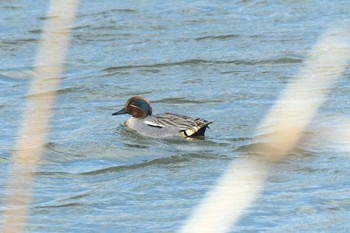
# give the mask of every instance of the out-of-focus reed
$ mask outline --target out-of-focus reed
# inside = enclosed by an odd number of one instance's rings
[[[45,28],[40,43],[37,60],[35,66],[35,76],[32,81],[27,98],[23,116],[23,122],[14,151],[12,159],[13,165],[9,175],[4,201],[5,209],[3,214],[1,232],[6,233],[18,233],[25,232],[27,218],[30,213],[30,205],[32,198],[32,189],[35,171],[40,162],[49,131],[49,126],[57,88],[60,82],[60,78],[63,71],[63,63],[69,42],[70,34],[80,0],[51,0],[49,9],[47,14]]]

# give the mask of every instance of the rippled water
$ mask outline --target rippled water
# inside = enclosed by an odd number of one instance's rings
[[[347,25],[343,20],[349,18],[350,4],[347,0],[273,1],[150,1],[82,1],[74,29],[63,82],[59,90],[50,136],[34,188],[34,200],[31,206],[28,232],[176,232],[231,162],[246,155],[246,148],[254,144],[254,131],[287,83],[299,69],[318,36],[332,23]],[[340,128],[349,127],[349,70],[348,68],[307,133],[307,139],[294,154],[273,168],[262,194],[236,226],[232,228],[232,232],[348,232],[350,204],[349,193],[349,148],[334,138]],[[0,106],[0,169],[0,184],[6,182],[24,104],[47,8],[48,1],[7,1],[0,2],[0,19],[2,23],[0,33],[0,81],[1,85]],[[143,95],[152,101],[154,112],[175,112],[214,121],[203,140],[191,140],[174,139],[158,140],[141,137],[122,126],[127,116],[112,117],[111,113],[123,106],[126,100],[133,95]],[[5,188],[0,185],[1,203]]]

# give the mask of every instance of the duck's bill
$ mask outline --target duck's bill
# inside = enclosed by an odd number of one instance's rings
[[[113,115],[117,115],[124,114],[128,113],[125,108],[122,108],[122,109],[112,114]]]

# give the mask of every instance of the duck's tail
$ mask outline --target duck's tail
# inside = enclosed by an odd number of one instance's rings
[[[202,120],[203,121],[197,122],[197,126],[193,127],[190,128],[183,131],[182,132],[185,137],[191,137],[204,136],[205,132],[209,125],[210,124],[214,122],[210,122]]]

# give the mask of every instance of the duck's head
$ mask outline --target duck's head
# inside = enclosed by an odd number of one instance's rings
[[[149,100],[141,96],[134,96],[128,100],[123,108],[117,112],[116,112],[111,115],[116,115],[125,114],[127,113],[131,115],[136,118],[141,118],[145,117],[149,115],[152,115],[152,111],[151,104]]]

